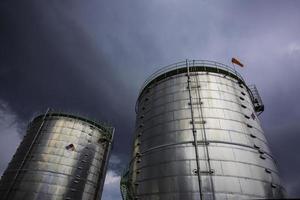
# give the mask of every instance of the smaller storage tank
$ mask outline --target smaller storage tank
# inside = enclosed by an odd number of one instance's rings
[[[9,200],[25,199],[28,200],[39,199],[43,200],[52,199],[78,200],[85,199],[99,199],[102,193],[103,185],[105,178],[107,165],[113,138],[114,128],[77,116],[69,114],[48,111],[43,115],[37,116],[28,126],[27,133],[24,138],[4,173],[0,181],[0,199]]]

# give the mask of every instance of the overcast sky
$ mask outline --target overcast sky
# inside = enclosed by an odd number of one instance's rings
[[[120,173],[128,160],[135,119],[134,107],[140,86],[149,75],[161,67],[185,59],[207,59],[229,64],[232,56],[238,57],[247,67],[239,70],[249,84],[256,83],[266,107],[265,111],[261,116],[263,127],[273,153],[277,160],[283,183],[291,197],[300,197],[300,161],[299,157],[300,123],[300,108],[299,104],[300,90],[300,1],[257,1],[165,0],[111,0],[107,1],[97,0],[67,0],[61,1],[29,0],[25,1],[3,0],[0,4],[0,154],[0,174],[5,169],[24,133],[27,122],[38,113],[45,111],[47,107],[71,112],[112,123],[116,128],[114,147],[103,196],[103,200],[120,199],[119,188]]]

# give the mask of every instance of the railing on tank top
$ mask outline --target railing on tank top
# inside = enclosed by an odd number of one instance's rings
[[[199,66],[207,67],[212,68],[224,70],[229,72],[235,75],[240,79],[245,82],[243,78],[234,68],[218,62],[206,60],[188,60],[190,67]],[[173,70],[184,68],[186,68],[186,61],[187,60],[171,64],[164,67],[156,71],[151,75],[146,80],[142,85],[141,90],[140,88],[139,94],[141,94],[141,93],[148,84],[157,77],[166,73]]]

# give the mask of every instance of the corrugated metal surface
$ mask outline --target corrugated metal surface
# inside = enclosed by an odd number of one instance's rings
[[[50,113],[36,117],[28,127],[27,133],[24,138],[8,167],[1,178],[0,187],[0,199],[14,200],[21,199],[31,200],[36,199],[40,199],[44,200],[49,199],[95,199],[101,194],[105,177],[106,167],[113,136],[113,129],[85,119],[77,116],[58,113]]]
[[[251,94],[240,75],[224,68],[219,71],[217,66],[192,62],[189,62],[189,70],[183,66],[177,66],[155,76],[143,87],[137,103],[136,131],[135,135],[132,160],[129,167],[127,191],[132,191],[130,195],[126,194],[127,198],[146,199],[231,199],[266,198],[281,198],[284,192],[280,182],[277,169],[260,124],[254,109]]]

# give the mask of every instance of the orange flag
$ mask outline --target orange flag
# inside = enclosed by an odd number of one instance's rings
[[[240,66],[240,67],[244,67],[244,65],[239,61],[235,58],[232,58],[231,62]]]

